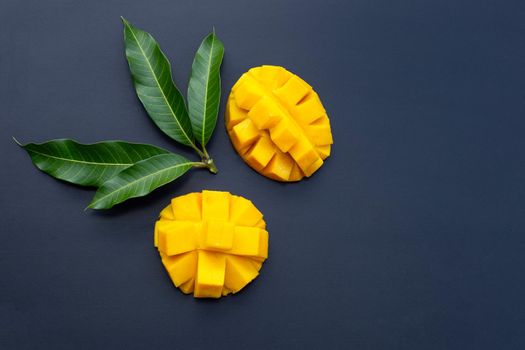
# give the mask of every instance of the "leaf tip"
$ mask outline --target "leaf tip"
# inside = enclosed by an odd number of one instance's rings
[[[99,198],[96,198],[96,193],[95,196],[92,200],[84,210],[85,211],[87,211],[89,209],[96,210],[109,209],[113,207],[115,205],[108,205],[107,203],[101,202]]]
[[[90,209],[94,210],[95,209],[101,209],[97,207],[96,208],[96,203],[93,201],[91,201],[84,209],[84,211],[88,211]]]
[[[13,140],[18,146],[23,147],[23,146],[13,135],[12,138]]]
[[[127,20],[122,16],[120,16],[121,20],[125,26],[128,26],[130,24],[128,20]]]
[[[84,209],[84,211],[87,211],[88,209],[92,209],[93,203],[93,201],[91,201]]]
[[[84,211],[87,211],[89,209],[97,209],[96,206],[96,204],[95,197],[93,197],[89,204],[84,208]]]

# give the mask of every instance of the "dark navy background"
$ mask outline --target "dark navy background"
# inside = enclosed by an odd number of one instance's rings
[[[0,180],[0,349],[150,349],[254,348],[258,349],[525,349],[525,1],[478,0],[222,1],[131,1],[1,0],[0,5]],[[23,150],[14,145],[11,135],[24,142],[66,137],[85,142],[114,139],[157,144],[196,159],[189,149],[177,145],[155,128],[135,95],[124,56],[120,16],[153,33],[172,62],[175,81],[185,92],[194,50],[214,25],[226,48],[223,71],[223,103],[234,81],[250,67],[265,64],[281,65],[300,75],[318,91],[330,116],[335,143],[331,157],[311,179],[295,184],[280,184],[260,176],[244,164],[231,147],[223,125],[223,106],[217,128],[208,148],[221,169],[217,177],[199,169],[145,198],[132,200],[108,212],[83,211],[94,191],[62,183],[36,170]],[[154,218],[173,196],[204,189],[225,190],[251,199],[265,213],[270,234],[270,256],[257,279],[240,294],[217,301],[195,300],[174,289],[151,242]]]

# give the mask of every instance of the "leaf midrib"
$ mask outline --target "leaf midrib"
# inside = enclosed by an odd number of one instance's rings
[[[122,191],[122,190],[139,182],[145,179],[158,174],[164,171],[166,171],[178,168],[178,167],[185,166],[193,164],[193,162],[187,162],[185,163],[177,164],[177,165],[165,168],[162,169],[153,173],[143,176],[138,179],[131,182],[123,186],[118,188],[118,189],[107,194],[102,197],[96,201],[93,201],[89,206],[89,207],[93,207],[94,205],[118,192]]]
[[[161,92],[163,98],[171,113],[180,129],[190,144],[194,147],[195,145],[186,133],[184,129],[178,120],[175,113],[172,108],[161,86],[160,82],[159,82],[151,64],[148,57],[143,49],[141,44],[133,31],[130,27],[128,23],[125,24],[129,29],[136,43],[145,59],[158,87]]]
[[[135,164],[133,163],[106,163],[98,162],[84,161],[67,158],[58,157],[47,154],[30,149],[30,150],[27,151],[34,153],[51,158],[64,161],[75,163],[88,164],[93,165],[114,166],[129,166]]]
[[[212,35],[212,41],[209,56],[207,68],[207,73],[208,79],[206,79],[205,92],[204,101],[202,129],[201,136],[201,144],[203,145],[205,144],[205,140],[206,120],[207,111],[208,93],[208,87],[210,79],[211,64],[213,51],[215,43],[215,35]]]

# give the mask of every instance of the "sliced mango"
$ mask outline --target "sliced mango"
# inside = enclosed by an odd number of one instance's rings
[[[333,143],[332,135],[328,132],[331,126],[328,125],[308,125],[304,130],[307,137],[313,144],[317,146],[330,145]]]
[[[175,198],[163,209],[155,226],[154,241],[167,272],[176,287],[186,294],[192,293],[196,298],[218,298],[232,293],[236,293],[257,276],[264,260],[268,257],[268,234],[262,213],[248,199],[225,192],[215,191],[205,191]],[[180,208],[180,213],[174,212],[174,207]]]
[[[247,256],[263,260],[267,258],[268,252],[268,231],[259,228],[251,227],[237,226],[235,229],[232,248],[229,252],[234,255]]]
[[[193,293],[194,290],[195,280],[194,278],[190,279],[190,280],[179,286],[178,286],[181,291],[185,294],[188,294]]]
[[[310,94],[307,98],[297,105],[293,106],[291,112],[296,120],[303,126],[307,126],[312,123],[326,114],[326,112],[317,95]],[[330,134],[330,130],[328,130],[327,134]],[[329,129],[329,123],[328,126]]]
[[[171,204],[170,204],[161,211],[159,217],[165,219],[170,220],[174,220],[175,218]]]
[[[226,262],[225,287],[232,291],[233,293],[237,292],[250,282],[257,277],[258,273],[257,268],[253,265],[249,259],[243,257],[237,256],[226,256]]]
[[[317,146],[316,148],[320,156],[323,160],[327,158],[330,154],[331,150],[331,145],[325,145],[323,146]]]
[[[194,293],[194,297],[203,297],[218,298],[222,296],[222,291],[224,284],[226,264],[226,256],[223,254],[216,253],[203,250],[198,250],[198,267],[196,275]]]
[[[281,119],[285,117],[285,113],[274,99],[266,96],[263,96],[252,108],[248,113],[248,116],[259,130],[267,129],[272,127],[276,125]]]
[[[301,169],[308,177],[312,174],[306,171],[315,163],[320,159],[322,163],[322,161],[319,155],[315,149],[305,137],[304,137],[296,143],[290,150],[289,153]]]
[[[163,263],[174,284],[178,287],[188,281],[194,278],[197,266],[197,251],[191,251],[189,252],[173,256],[165,256],[162,260]]]
[[[169,256],[180,254],[197,249],[198,247],[200,228],[198,224],[187,221],[183,221],[165,220],[161,219],[156,223],[158,238],[158,248],[164,253]]]
[[[223,220],[225,221],[229,219],[229,203],[231,195],[227,192],[215,191],[202,191],[202,218],[204,221],[217,220]]]
[[[247,164],[262,175],[278,181],[299,181],[305,176],[309,177],[322,166],[323,162],[330,154],[330,146],[333,142],[329,119],[317,93],[303,80],[282,67],[274,66],[263,66],[250,69],[235,84],[228,99],[225,118],[227,130],[233,146]]]
[[[250,226],[248,227],[256,226],[261,220],[264,224],[263,214],[255,207],[251,201],[239,196],[232,195],[230,201],[230,221],[234,224],[238,226]]]
[[[291,75],[293,76],[281,87],[273,91],[285,104],[296,105],[312,91],[312,87],[307,84],[304,80],[295,75]]]
[[[282,67],[278,66],[264,66],[263,65],[264,69],[260,69],[260,67],[256,67],[249,70],[249,72],[253,77],[267,88],[272,90],[280,88],[282,86],[291,78],[292,74],[288,71]]]
[[[293,145],[298,141],[301,135],[301,130],[290,118],[284,119],[279,123],[269,130],[271,139],[278,148],[284,153],[288,152]]]
[[[245,149],[251,145],[255,141],[260,137],[259,131],[254,124],[250,119],[244,119],[243,121],[236,125],[231,129],[230,136],[232,142],[236,148],[240,151]]]
[[[260,137],[253,147],[245,153],[245,159],[251,164],[254,169],[261,169],[265,168],[272,158],[276,152],[275,148],[273,147],[272,143],[268,137]]]
[[[174,220],[190,221],[194,221],[201,222],[201,216],[202,208],[201,193],[191,193],[184,196],[177,197],[171,200],[171,207],[173,212]]]
[[[290,176],[294,161],[288,154],[282,153],[276,153],[276,154],[269,163],[266,168],[267,176],[273,179],[280,181],[287,181],[290,177]]]
[[[233,223],[226,221],[206,221],[206,230],[204,234],[204,238],[202,241],[202,248],[212,250],[231,250],[233,246],[234,233],[235,227]]]
[[[239,108],[235,102],[232,98],[229,98],[226,107],[226,117],[228,121],[227,127],[230,129],[242,121],[247,118],[247,113],[244,109]]]
[[[236,102],[239,107],[246,110],[250,110],[258,101],[264,94],[264,88],[258,84],[256,80],[249,75],[245,74],[244,79],[236,89]]]

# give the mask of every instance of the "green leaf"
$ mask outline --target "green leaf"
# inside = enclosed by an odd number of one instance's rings
[[[149,193],[155,189],[172,181],[179,177],[196,164],[179,155],[170,153],[171,154],[161,154],[139,162],[132,166],[124,170],[103,184],[98,190],[88,208],[99,209],[108,209],[119,203],[131,198],[143,196]]]
[[[98,186],[125,169],[140,161],[156,155],[169,153],[165,150],[151,145],[131,143],[119,141],[108,141],[91,144],[81,144],[69,139],[58,139],[39,144],[31,143],[21,146],[27,151],[36,167],[54,177],[75,184],[87,186]]]
[[[185,145],[190,146],[196,149],[191,124],[183,97],[173,82],[170,63],[153,37],[148,33],[132,26],[128,21],[122,18],[124,25],[124,37],[126,54],[136,91],[138,96],[151,118],[162,131],[175,140]]]
[[[188,107],[194,136],[201,145],[205,146],[209,140],[215,127],[220,103],[221,88],[220,69],[224,53],[224,48],[223,44],[217,37],[213,31],[203,40],[194,58],[188,90]]]

